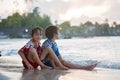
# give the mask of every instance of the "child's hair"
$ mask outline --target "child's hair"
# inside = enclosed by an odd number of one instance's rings
[[[39,27],[35,27],[37,28],[32,29],[31,33],[31,37],[33,37],[34,34],[39,30],[41,33],[43,29]]]
[[[58,27],[54,26],[50,26],[46,28],[45,33],[45,34],[48,39],[52,39],[54,35],[54,33],[59,34],[56,32],[60,29]]]

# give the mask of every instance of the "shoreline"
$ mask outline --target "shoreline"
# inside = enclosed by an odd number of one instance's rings
[[[34,80],[112,80],[116,79],[120,80],[120,75],[119,77],[120,71],[119,69],[115,69],[101,68],[97,68],[97,66],[94,70],[90,71],[77,69],[61,70],[57,70],[53,69],[54,70],[37,70],[39,69],[33,70],[24,70],[21,63],[21,59],[15,56],[14,56],[11,57],[7,56],[2,57],[4,56],[0,57],[0,80],[31,80],[29,79]]]

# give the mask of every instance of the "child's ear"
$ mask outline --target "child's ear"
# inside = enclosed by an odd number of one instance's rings
[[[54,36],[56,36],[55,32],[53,35]]]

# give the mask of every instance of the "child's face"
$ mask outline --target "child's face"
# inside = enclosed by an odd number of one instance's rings
[[[32,38],[36,41],[40,41],[42,38],[42,31],[38,30],[34,33],[34,34]]]
[[[54,38],[57,39],[59,38],[59,31],[56,31],[58,32],[54,34]]]

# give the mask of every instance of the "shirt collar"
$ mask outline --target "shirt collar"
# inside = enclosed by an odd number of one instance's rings
[[[50,39],[47,40],[52,44],[56,43],[51,41],[53,40]]]

